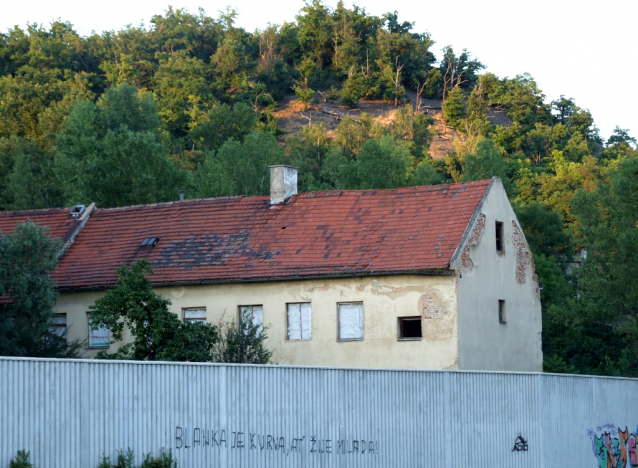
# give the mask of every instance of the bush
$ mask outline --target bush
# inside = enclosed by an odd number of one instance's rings
[[[457,88],[448,93],[443,104],[443,117],[447,125],[448,125],[457,129],[459,128],[465,113],[465,105],[463,91],[459,88]]]
[[[295,93],[299,101],[302,102],[307,105],[309,104],[315,93],[315,91],[309,88],[304,90],[304,89],[296,85],[295,84],[294,89]]]
[[[16,457],[11,460],[9,464],[9,468],[34,468],[34,465],[29,462],[29,456],[30,452],[23,450],[18,450]]]
[[[369,95],[371,90],[371,79],[367,76],[361,73],[354,73],[345,82],[341,92],[341,101],[342,105],[353,108],[358,104],[359,100]]]
[[[138,468],[177,468],[177,462],[173,459],[171,450],[166,451],[162,448],[159,453],[158,457],[152,457],[150,453],[146,455],[142,463]],[[115,464],[112,464],[110,457],[104,455],[97,468],[135,468],[133,464],[134,460],[134,453],[129,447],[126,451],[122,450],[119,450]]]
[[[234,363],[257,364],[269,364],[273,353],[265,347],[264,343],[267,338],[266,329],[260,324],[253,323],[250,319],[239,320],[237,324],[234,321],[226,324],[220,322],[219,326],[220,334],[220,341],[215,346],[213,353],[215,362]]]

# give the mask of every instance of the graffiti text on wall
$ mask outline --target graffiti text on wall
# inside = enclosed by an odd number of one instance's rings
[[[638,467],[638,427],[631,434],[626,426],[624,430],[614,424],[609,424],[598,427],[594,430],[587,431],[592,441],[592,447],[598,463],[598,468],[634,468]]]
[[[208,448],[213,449],[221,447],[242,450],[263,450],[278,451],[285,455],[292,453],[300,453],[304,451],[315,454],[333,454],[346,455],[350,454],[369,455],[379,455],[379,446],[377,441],[362,439],[331,439],[321,438],[315,435],[307,436],[286,437],[279,435],[234,431],[228,431],[220,429],[191,428],[176,426],[175,431],[175,449]]]

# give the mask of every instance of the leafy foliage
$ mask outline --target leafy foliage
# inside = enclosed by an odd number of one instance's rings
[[[176,314],[170,311],[170,300],[154,292],[150,280],[145,276],[154,274],[147,259],[138,259],[129,267],[125,265],[117,269],[118,278],[115,289],[110,290],[90,308],[93,329],[103,326],[110,330],[113,342],[122,342],[125,329],[129,331],[133,338],[133,342],[122,345],[113,353],[102,351],[98,357],[102,358],[119,359],[204,362],[213,360],[212,348],[219,338],[217,327],[210,324],[180,321]]]
[[[138,468],[177,468],[177,462],[173,457],[171,450],[166,451],[162,448],[158,456],[154,458],[150,453],[146,454],[142,463]],[[114,464],[113,462],[112,464],[110,456],[103,455],[97,468],[134,468],[134,453],[129,447],[126,451],[122,450],[119,450]]]
[[[80,341],[66,342],[66,333],[61,336],[50,330],[53,324],[53,308],[58,296],[50,276],[57,266],[57,258],[62,246],[60,241],[52,239],[47,228],[28,221],[17,226],[12,233],[4,234],[0,232],[0,355],[9,356],[54,357],[78,357],[81,345]]]
[[[214,355],[216,362],[256,364],[267,364],[271,363],[272,352],[264,345],[267,338],[267,329],[260,324],[255,323],[251,320],[243,319],[236,323],[233,321],[219,324],[220,334],[220,340],[215,347]]]
[[[19,450],[14,458],[10,460],[9,464],[9,468],[34,468],[34,466],[29,460],[30,452],[23,450]]]

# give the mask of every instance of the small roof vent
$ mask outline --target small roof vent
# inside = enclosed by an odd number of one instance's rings
[[[155,247],[159,241],[159,237],[151,237],[149,238],[145,238],[140,245],[140,248],[145,249],[149,249]]]
[[[85,210],[86,208],[87,207],[83,204],[78,204],[73,207],[70,212],[71,216],[76,219],[80,217]]]

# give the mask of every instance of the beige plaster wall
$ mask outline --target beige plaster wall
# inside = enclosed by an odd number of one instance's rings
[[[533,277],[534,273],[531,266],[525,269],[525,282],[521,284],[516,277],[517,250],[513,243],[513,230],[512,221],[518,222],[500,181],[496,180],[489,193],[481,210],[485,217],[485,230],[478,244],[470,247],[471,268],[463,268],[461,258],[458,262],[459,332],[459,369],[464,370],[530,371],[542,371],[541,333],[542,329],[540,297]],[[496,220],[504,223],[504,253],[500,256],[496,250]],[[499,323],[498,299],[505,300],[506,324]]]
[[[274,351],[273,362],[283,364],[390,368],[455,369],[458,362],[458,337],[456,293],[453,276],[398,275],[393,276],[276,282],[272,283],[252,283],[158,288],[157,292],[172,300],[172,310],[182,316],[182,308],[206,307],[209,322],[217,323],[221,320],[237,319],[239,305],[263,305],[265,324],[270,324],[268,346]],[[103,293],[62,293],[56,307],[57,312],[67,314],[67,322],[71,327],[68,338],[85,338],[89,335],[86,314],[89,306]],[[363,302],[364,318],[364,341],[338,342],[337,337],[337,304],[341,302]],[[286,302],[312,302],[312,341],[287,341]],[[426,315],[422,323],[423,337],[422,341],[398,341],[397,317]],[[87,356],[95,356],[96,350],[87,350]]]

